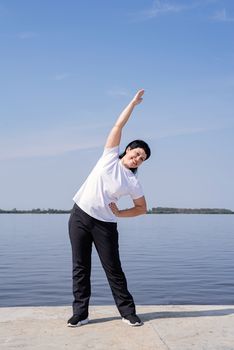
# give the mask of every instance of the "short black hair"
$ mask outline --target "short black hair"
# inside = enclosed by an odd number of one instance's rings
[[[138,140],[131,141],[126,147],[124,152],[119,155],[119,159],[123,158],[126,154],[126,150],[129,148],[131,149],[140,148],[144,149],[144,150],[146,154],[146,159],[148,159],[151,155],[151,151],[149,146],[145,141],[137,139]],[[128,170],[130,170],[135,174],[137,172],[137,168],[131,168]]]

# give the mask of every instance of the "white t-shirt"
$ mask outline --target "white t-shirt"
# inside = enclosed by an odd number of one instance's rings
[[[111,148],[105,148],[103,154],[82,186],[73,198],[74,202],[84,211],[91,216],[102,221],[113,222],[117,221],[116,217],[112,212],[108,205],[109,203],[114,202],[116,203],[120,197],[130,195],[132,199],[136,199],[142,197],[144,194],[141,186],[137,178],[133,173],[133,172],[124,166],[119,158],[119,147],[118,146]]]

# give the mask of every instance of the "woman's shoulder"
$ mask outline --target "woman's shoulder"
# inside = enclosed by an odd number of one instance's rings
[[[102,156],[105,156],[110,154],[113,155],[118,155],[119,157],[119,146],[114,146],[116,147],[106,147],[104,148]]]
[[[103,153],[100,159],[102,162],[106,163],[106,162],[108,163],[113,161],[117,161],[119,158],[119,146],[115,146],[117,147],[108,148],[104,148]]]

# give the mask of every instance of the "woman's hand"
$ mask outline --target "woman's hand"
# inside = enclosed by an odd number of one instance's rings
[[[115,216],[123,218],[126,217],[134,217],[140,215],[146,214],[147,212],[147,208],[146,201],[144,196],[140,197],[140,198],[133,200],[134,204],[134,207],[128,209],[120,210],[118,209],[117,205],[113,202],[110,203],[109,206],[111,210]]]
[[[120,212],[120,211],[117,206],[114,202],[111,202],[109,205],[110,208],[113,214],[118,217]]]
[[[144,90],[142,89],[138,91],[134,97],[132,101],[133,104],[136,105],[142,102],[143,98],[142,97],[144,94]]]

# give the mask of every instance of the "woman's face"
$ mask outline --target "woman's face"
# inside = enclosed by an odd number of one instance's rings
[[[137,168],[146,160],[147,156],[144,150],[144,149],[140,148],[136,148],[132,149],[128,148],[125,155],[122,159],[122,163],[128,168]]]

